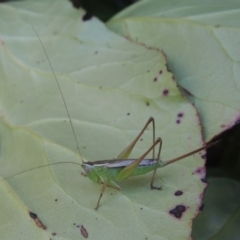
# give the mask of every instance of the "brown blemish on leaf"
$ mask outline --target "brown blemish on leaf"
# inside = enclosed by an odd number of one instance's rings
[[[162,93],[164,96],[168,96],[169,92],[169,90],[168,89],[164,89],[162,92]]]
[[[81,225],[80,231],[82,235],[84,238],[88,238],[88,233],[86,229],[86,228],[83,227],[85,226]]]
[[[48,229],[47,228],[41,221],[38,217],[37,214],[33,213],[34,212],[29,212],[30,217],[32,218],[38,227],[43,229],[44,230]]]
[[[146,105],[149,106],[150,105],[149,102],[146,102]]]
[[[177,119],[176,122],[178,124],[180,124],[181,123],[180,119]]]
[[[180,118],[181,118],[185,115],[181,112],[180,113],[179,112],[177,116]]]
[[[200,167],[196,169],[195,172],[196,174],[200,174],[205,173],[205,168],[204,167]]]
[[[183,194],[183,192],[179,190],[174,193],[175,196],[179,196]]]
[[[128,117],[130,114],[131,113],[127,113]]]
[[[52,236],[56,236],[57,235],[54,231],[54,233],[52,233]]]
[[[156,77],[152,80],[155,82],[157,82],[157,78]]]
[[[179,219],[181,218],[183,214],[186,210],[187,208],[183,205],[177,205],[175,208],[169,211],[170,214]]]
[[[163,72],[161,69],[159,72],[160,76]]]
[[[205,179],[206,175],[206,171],[205,167],[201,167],[197,168],[194,172],[194,174],[200,175],[200,179]]]

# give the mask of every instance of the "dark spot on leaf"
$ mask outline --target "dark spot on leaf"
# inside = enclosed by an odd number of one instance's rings
[[[52,236],[56,236],[57,235],[54,231],[54,233],[52,233]]]
[[[202,159],[206,159],[206,154],[204,154],[202,155],[201,156]]]
[[[180,124],[181,123],[180,119],[177,119],[176,122],[178,124]]]
[[[178,113],[177,117],[178,116],[180,118],[184,116],[184,114],[182,113]]]
[[[149,106],[150,105],[149,102],[146,102],[146,105]]]
[[[143,141],[142,137],[140,140],[141,141]]]
[[[203,211],[204,207],[204,204],[201,204],[200,208],[199,206],[199,211]]]
[[[221,128],[225,128],[225,125],[223,124],[222,123]]]
[[[141,210],[143,210],[142,206],[140,209]]]
[[[151,71],[149,70],[146,72],[149,73]]]
[[[179,190],[174,193],[175,196],[179,196],[183,194],[183,192]]]
[[[99,86],[99,89],[102,89],[102,86]]]
[[[38,215],[32,212],[29,212],[30,217],[34,219],[39,218],[36,216]]]
[[[86,12],[82,18],[83,21],[87,21],[87,20],[91,19],[92,16],[93,15],[88,12]]]
[[[57,200],[59,199],[55,199],[55,202],[59,201]]]
[[[167,96],[169,94],[169,90],[168,89],[164,89],[166,90],[162,90],[164,91],[162,92],[164,96]]]
[[[127,113],[128,117],[130,114],[131,113]]]
[[[153,81],[156,82],[157,80],[156,76]]]
[[[177,206],[173,209],[169,211],[170,214],[179,219],[180,218],[181,218],[183,213],[186,211],[186,207],[183,205],[179,205]]]
[[[84,149],[86,149],[85,145],[83,148]]]
[[[196,169],[195,172],[195,173],[200,174],[205,173],[205,168],[204,167],[200,167]]]
[[[81,225],[81,227],[80,231],[82,235],[84,238],[88,238],[88,233],[86,229],[86,227],[85,229],[83,225]]]
[[[95,51],[95,54],[98,54],[98,51]]]
[[[29,212],[30,217],[34,220],[35,223],[38,227],[43,229],[44,230],[48,229],[47,228],[41,221],[38,217],[37,214],[33,213],[34,212]]]
[[[161,69],[159,72],[160,76],[163,72]]]

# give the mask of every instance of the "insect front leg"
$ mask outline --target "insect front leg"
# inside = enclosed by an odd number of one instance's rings
[[[99,207],[100,201],[102,197],[107,186],[117,190],[121,190],[121,189],[117,184],[112,181],[105,181],[103,184],[99,198],[97,202],[97,204],[95,208],[96,211]]]
[[[95,208],[95,210],[97,210],[99,206],[100,201],[107,186],[107,182],[104,182],[102,187],[100,195],[98,199],[97,204]]]

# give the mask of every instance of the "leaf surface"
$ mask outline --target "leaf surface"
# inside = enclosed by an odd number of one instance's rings
[[[132,41],[146,46],[163,50],[167,56],[169,67],[173,72],[177,82],[182,88],[184,95],[195,105],[199,112],[203,125],[204,138],[207,142],[215,136],[238,123],[239,119],[240,85],[239,44],[240,34],[239,27],[240,5],[239,1],[191,1],[192,0],[180,1],[149,0],[147,1],[141,1],[114,17],[108,24],[109,28],[114,31],[131,39]]]
[[[0,173],[2,178],[10,177],[0,183],[1,201],[0,215],[5,217],[0,219],[0,230],[2,239],[48,239],[56,236],[60,239],[81,239],[80,225],[83,225],[90,239],[186,239],[190,237],[192,219],[198,212],[205,184],[201,181],[205,176],[203,152],[158,171],[156,183],[163,186],[161,191],[149,191],[151,173],[119,182],[122,191],[107,189],[103,197],[98,211],[93,210],[99,196],[101,187],[80,175],[81,169],[72,164],[61,164],[13,175],[31,168],[51,163],[71,161],[81,164],[80,158],[62,99],[45,54],[31,24],[34,26],[44,45],[56,74],[72,119],[84,161],[90,161],[114,158],[134,139],[150,116],[154,117],[156,122],[156,136],[161,136],[163,140],[162,160],[168,160],[202,146],[201,127],[195,108],[181,95],[172,74],[167,70],[165,55],[157,49],[150,49],[130,41],[111,32],[100,22],[94,18],[86,22],[81,21],[84,11],[72,9],[71,5],[64,1],[27,1],[1,5],[0,11],[1,45],[0,79],[1,83],[0,96],[1,119],[0,123],[1,145]],[[134,149],[132,157],[138,157],[150,147],[152,138],[150,126],[139,143]],[[29,215],[29,211],[36,213],[48,230],[40,229]],[[186,207],[179,218],[174,211],[179,206]],[[176,196],[178,190],[184,194]]]

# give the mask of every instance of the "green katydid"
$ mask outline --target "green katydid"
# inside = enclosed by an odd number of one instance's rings
[[[44,51],[57,85],[59,89],[69,120],[71,126],[78,150],[80,157],[83,163],[81,164],[74,162],[59,162],[40,166],[29,169],[11,176],[12,177],[31,170],[53,165],[65,163],[70,163],[80,165],[84,170],[83,175],[88,177],[92,181],[99,184],[103,184],[95,209],[98,209],[102,197],[107,186],[118,190],[122,189],[114,182],[124,180],[132,176],[141,175],[153,171],[153,173],[150,184],[151,189],[156,189],[160,191],[161,187],[154,186],[154,181],[157,169],[163,167],[187,157],[210,147],[216,144],[218,142],[214,142],[202,147],[183,155],[170,160],[164,162],[160,160],[160,156],[162,145],[162,139],[160,138],[155,139],[155,122],[153,117],[150,117],[146,123],[143,128],[137,136],[120,154],[117,159],[107,160],[101,160],[93,162],[84,162],[82,157],[76,135],[67,105],[63,96],[62,90],[60,86],[50,61],[46,51],[40,38],[34,28],[33,28],[41,44]],[[149,148],[143,155],[136,159],[128,159],[134,147],[147,128],[152,123],[153,133],[153,143]],[[146,157],[152,150],[152,159],[146,159]],[[155,148],[158,144],[158,150],[157,157],[155,157]]]

